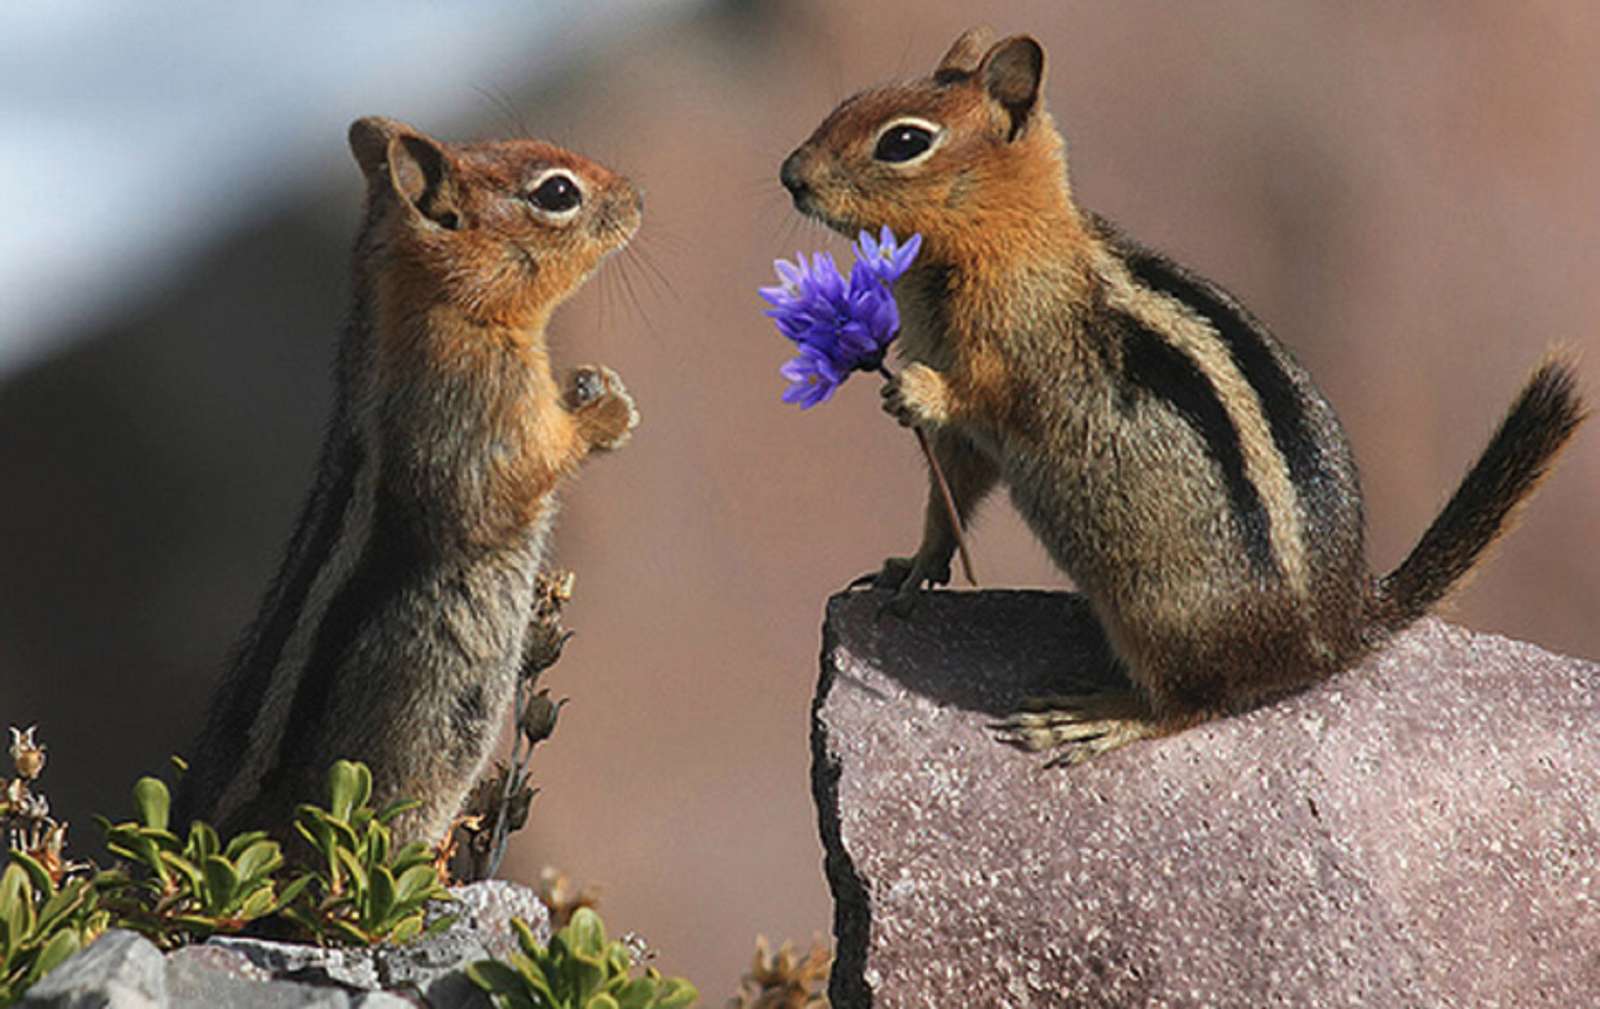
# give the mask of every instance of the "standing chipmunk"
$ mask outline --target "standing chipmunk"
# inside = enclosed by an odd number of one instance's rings
[[[394,120],[364,117],[350,127],[349,143],[367,182],[365,217],[353,251],[353,307],[337,352],[335,405],[311,490],[285,559],[218,690],[179,793],[178,824],[202,816],[226,832],[256,827],[287,837],[296,803],[322,798],[328,766],[341,757],[366,762],[373,773],[375,807],[400,797],[420,799],[423,806],[395,820],[396,842],[441,840],[489,755],[514,693],[545,543],[557,508],[556,490],[592,452],[622,447],[638,421],[633,402],[612,370],[580,367],[558,386],[545,340],[549,317],[609,255],[630,241],[641,221],[642,199],[630,181],[581,156],[535,140],[446,145]]]
[[[1104,751],[1263,703],[1333,675],[1427,612],[1498,537],[1583,418],[1571,365],[1552,359],[1538,369],[1451,500],[1397,571],[1374,578],[1365,559],[1361,492],[1345,433],[1323,395],[1268,330],[1220,287],[1128,239],[1072,200],[1061,137],[1043,105],[1044,49],[1026,35],[1000,40],[982,27],[961,35],[929,78],[868,90],[843,102],[783,164],[780,177],[799,210],[846,234],[886,225],[898,234],[922,233],[922,252],[895,288],[904,321],[899,350],[907,365],[883,390],[888,413],[929,433],[964,523],[999,480],[1054,560],[1085,593],[1132,688],[1058,698],[1003,722],[1011,741],[1033,749],[1066,747],[1051,763],[1076,763]],[[894,592],[891,608],[907,613],[924,583],[947,583],[954,536],[938,497],[931,493],[917,555],[886,561],[874,584]]]

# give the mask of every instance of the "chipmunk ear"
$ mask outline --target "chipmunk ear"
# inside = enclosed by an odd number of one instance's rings
[[[1012,36],[998,43],[990,49],[976,72],[987,94],[1006,110],[1011,122],[1008,139],[1015,140],[1031,121],[1032,114],[1039,104],[1045,69],[1044,51],[1038,42],[1027,36]]]
[[[401,122],[381,117],[367,117],[352,123],[349,134],[350,147],[367,178],[370,189],[392,192],[414,211],[435,224],[453,230],[459,226],[460,217],[454,168],[448,155],[439,143]]]
[[[936,82],[943,84],[966,78],[975,73],[994,38],[994,31],[988,25],[979,25],[965,31],[955,41],[940,61],[933,75]]]

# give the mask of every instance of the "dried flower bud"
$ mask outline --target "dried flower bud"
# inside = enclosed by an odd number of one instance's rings
[[[548,689],[542,689],[529,699],[522,713],[519,722],[519,728],[530,745],[535,745],[549,737],[555,729],[561,707],[565,702],[552,701],[548,695]]]
[[[17,773],[22,779],[31,781],[37,778],[45,765],[45,747],[35,741],[34,736],[37,726],[31,726],[24,731],[10,726],[11,740],[10,752]]]

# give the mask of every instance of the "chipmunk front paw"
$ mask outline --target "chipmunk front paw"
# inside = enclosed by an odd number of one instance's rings
[[[949,388],[942,375],[932,368],[917,361],[906,366],[901,372],[886,383],[882,390],[883,409],[904,426],[936,427],[949,421]]]
[[[932,586],[948,584],[951,576],[948,556],[941,561],[936,558],[925,557],[920,553],[912,558],[895,557],[886,559],[880,571],[873,575],[864,576],[852,584],[870,583],[875,590],[886,590],[893,593],[880,607],[880,614],[887,612],[899,617],[907,617],[914,609],[924,585]]]
[[[580,434],[591,450],[609,451],[623,447],[640,419],[632,398],[615,372],[606,366],[587,365],[576,369],[569,375],[563,401],[578,423]]]

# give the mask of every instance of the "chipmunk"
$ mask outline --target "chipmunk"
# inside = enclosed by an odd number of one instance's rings
[[[886,411],[929,434],[965,525],[974,507],[999,481],[1056,563],[1085,594],[1129,683],[1123,688],[1048,699],[1000,723],[1004,739],[1031,749],[1061,748],[1051,764],[1071,764],[1136,740],[1166,734],[1292,693],[1348,667],[1436,604],[1499,536],[1584,417],[1570,363],[1552,358],[1536,371],[1454,496],[1398,569],[1378,579],[1365,560],[1362,496],[1346,435],[1331,407],[1286,349],[1223,288],[1136,243],[1073,201],[1061,137],[1044,105],[1045,52],[1035,39],[976,28],[959,37],[928,78],[870,89],[841,103],[782,165],[780,178],[799,210],[850,236],[863,227],[923,235],[922,252],[894,289],[904,320],[898,351],[906,366],[883,390]],[[893,592],[891,609],[906,614],[924,585],[948,582],[954,532],[936,495],[931,494],[917,554],[886,561],[873,584]]]
[[[534,140],[447,145],[397,121],[373,117],[352,124],[348,142],[366,180],[365,216],[353,252],[353,307],[336,354],[336,401],[313,484],[281,567],[216,693],[179,794],[177,823],[204,816],[225,832],[262,828],[285,838],[297,803],[321,799],[328,767],[339,758],[365,761],[373,773],[375,806],[410,797],[423,805],[393,822],[397,842],[441,840],[490,753],[511,702],[534,602],[535,580],[557,507],[556,490],[592,452],[621,448],[638,421],[633,401],[610,368],[581,366],[558,385],[545,340],[551,313],[638,230],[642,199],[629,180],[577,154]]]

